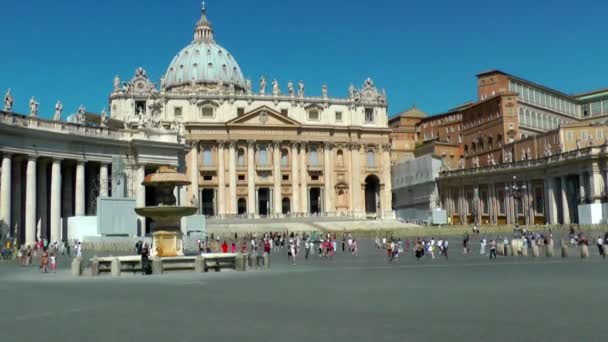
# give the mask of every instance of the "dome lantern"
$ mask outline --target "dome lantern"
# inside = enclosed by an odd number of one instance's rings
[[[194,40],[199,41],[204,40],[213,42],[213,28],[211,24],[208,20],[206,16],[206,9],[205,0],[202,3],[202,15],[195,28]]]

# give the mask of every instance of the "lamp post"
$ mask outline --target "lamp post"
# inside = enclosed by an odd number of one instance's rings
[[[513,215],[515,223],[516,228],[518,225],[518,210],[519,200],[521,197],[523,191],[524,194],[527,188],[526,188],[525,182],[520,189],[517,184],[517,176],[513,176],[513,183],[510,187],[506,186],[508,196],[512,199],[513,203],[514,210]],[[522,210],[523,213],[523,207]]]

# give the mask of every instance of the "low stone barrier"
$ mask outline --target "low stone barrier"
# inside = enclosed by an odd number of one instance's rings
[[[553,257],[554,255],[554,243],[552,239],[551,238],[548,242],[548,243],[546,246],[546,256],[549,257]]]
[[[83,268],[82,259],[80,258],[75,258],[72,260],[71,267],[71,272],[73,276],[81,276],[82,274]]]
[[[566,242],[564,241],[566,240],[561,240],[561,254],[562,258],[567,258],[568,256],[568,247]]]
[[[538,244],[534,242],[532,245],[532,255],[534,258],[538,258],[540,255],[540,250]]]
[[[589,251],[588,246],[583,244],[582,246],[581,244],[581,257],[582,259],[586,259],[589,258]]]

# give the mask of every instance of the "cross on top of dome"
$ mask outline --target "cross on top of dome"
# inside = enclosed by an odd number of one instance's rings
[[[195,41],[199,41],[203,40],[208,41],[214,41],[213,32],[213,28],[206,16],[206,2],[202,0],[202,13],[201,17],[197,23],[195,30],[194,39]]]

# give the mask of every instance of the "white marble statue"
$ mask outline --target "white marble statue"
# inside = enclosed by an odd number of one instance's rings
[[[36,117],[38,116],[39,104],[35,99],[35,98],[36,97],[32,96],[29,102],[30,110],[30,117]]]
[[[576,149],[579,150],[581,149],[581,143],[580,139],[577,139],[576,142]]]
[[[224,91],[224,84],[222,79],[219,79],[217,83],[217,89],[218,93],[222,94]]]
[[[299,82],[298,96],[301,98],[305,97],[304,96],[304,82],[302,81]]]
[[[4,99],[4,111],[9,112],[12,110],[13,105],[14,101],[13,97],[11,93],[11,89],[9,88],[6,93]]]
[[[322,96],[323,98],[327,98],[328,96],[328,87],[326,83],[323,83],[322,88]]]
[[[85,122],[85,118],[86,110],[84,106],[82,105],[80,105],[76,114],[76,119],[77,123],[81,124]]]
[[[100,126],[106,128],[104,127],[108,127],[107,126],[109,119],[105,108],[103,108],[101,112],[101,115]]]
[[[251,79],[247,79],[246,82],[246,91],[247,95],[251,95],[252,93],[252,84]]]
[[[55,121],[60,121],[61,119],[62,110],[63,106],[62,103],[58,100],[55,106],[55,111],[53,119]]]
[[[113,82],[114,90],[114,92],[118,92],[120,89],[120,79],[118,75],[116,75]]]
[[[165,90],[166,84],[164,76],[163,75],[160,79],[160,90],[163,91]]]
[[[289,96],[293,97],[294,95],[294,85],[292,81],[290,80],[288,83],[288,90]]]
[[[349,98],[353,99],[355,97],[355,93],[356,91],[354,85],[351,83],[348,90],[349,92]]]
[[[280,92],[278,82],[276,78],[272,80],[272,92],[274,96],[278,96]]]
[[[263,76],[261,76],[260,81],[260,88],[259,90],[261,95],[265,94],[266,82],[266,78]]]

